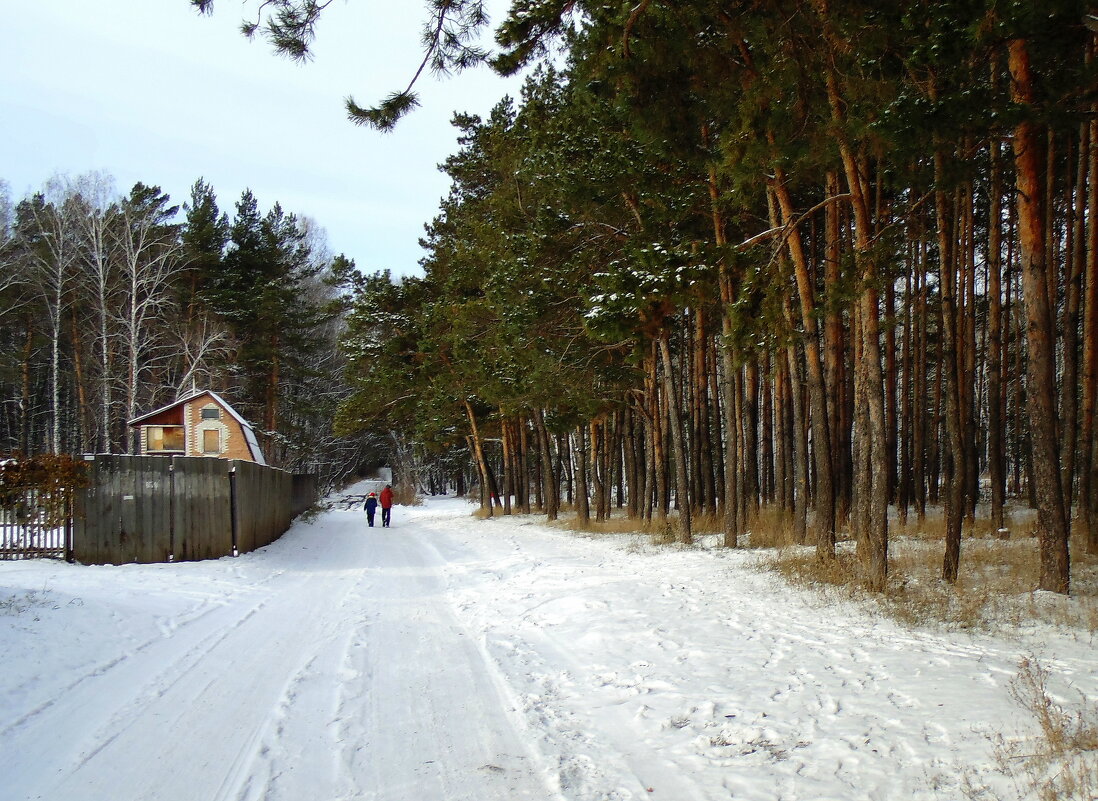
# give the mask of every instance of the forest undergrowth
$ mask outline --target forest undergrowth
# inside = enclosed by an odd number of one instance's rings
[[[1070,596],[1035,591],[1039,578],[1039,548],[1033,521],[1028,514],[1016,513],[1014,521],[1006,526],[1010,536],[1001,539],[995,526],[979,518],[965,529],[962,544],[961,569],[955,585],[942,580],[944,524],[941,514],[929,514],[922,522],[895,523],[890,543],[889,576],[884,593],[869,592],[854,540],[839,538],[835,561],[821,561],[812,547],[794,545],[787,536],[782,542],[783,527],[780,521],[759,524],[764,536],[752,534],[750,547],[774,549],[773,557],[761,562],[792,584],[811,587],[828,586],[838,588],[847,596],[863,599],[884,616],[914,626],[938,625],[967,630],[992,631],[1002,634],[1034,624],[1056,625],[1091,636],[1098,634],[1098,556],[1087,552],[1085,537],[1077,532],[1071,543],[1072,592]]]
[[[1033,512],[1017,508],[1008,518],[1002,534],[988,519],[978,517],[964,528],[960,574],[953,585],[941,579],[945,531],[941,509],[929,509],[925,519],[892,520],[889,553],[889,576],[884,593],[870,592],[849,527],[840,529],[834,560],[820,560],[813,545],[796,544],[791,522],[776,509],[764,506],[752,519],[740,545],[760,554],[759,566],[775,573],[794,586],[837,591],[844,597],[861,600],[883,616],[911,626],[944,626],[958,629],[1009,634],[1012,629],[1038,624],[1057,625],[1090,636],[1098,634],[1098,555],[1087,553],[1085,535],[1077,531],[1071,542],[1071,596],[1035,591],[1039,577],[1039,552]],[[639,534],[647,545],[669,545],[675,542],[675,519],[640,521],[617,515],[582,525],[565,505],[559,526],[587,535]],[[721,533],[722,521],[718,515],[695,515],[693,521],[701,546]],[[809,526],[806,542],[814,543],[815,532]]]

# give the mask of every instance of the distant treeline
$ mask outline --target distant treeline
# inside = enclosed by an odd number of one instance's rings
[[[219,209],[213,189],[199,179],[182,209],[157,187],[138,183],[125,196],[116,192],[110,175],[89,174],[51,179],[41,191],[16,201],[4,195],[0,210],[0,452],[45,453],[132,453],[136,446],[127,420],[168,403],[195,387],[220,391],[256,428],[269,463],[291,470],[315,472],[326,481],[338,479],[367,461],[370,437],[335,437],[330,426],[337,403],[344,396],[343,361],[338,344],[346,304],[344,286],[354,263],[328,252],[323,233],[312,221],[284,211],[277,203],[264,214],[250,191],[243,192],[231,219]]]

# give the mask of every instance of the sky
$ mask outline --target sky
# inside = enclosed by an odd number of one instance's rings
[[[389,135],[358,127],[347,120],[342,101],[349,95],[365,107],[406,86],[422,58],[418,42],[425,13],[420,2],[379,3],[366,0],[335,0],[320,23],[313,61],[301,65],[274,54],[265,41],[244,39],[237,26],[256,3],[219,0],[211,17],[198,16],[187,0],[36,0],[6,4],[0,44],[0,174],[15,201],[38,189],[52,176],[100,171],[112,175],[123,194],[137,181],[161,186],[178,204],[187,200],[192,182],[201,177],[215,189],[220,207],[231,215],[243,189],[250,188],[264,211],[278,201],[286,210],[312,218],[327,231],[330,250],[352,257],[364,273],[388,268],[395,274],[414,274],[423,252],[417,243],[449,185],[437,166],[456,149],[456,130],[448,123],[456,110],[486,115],[504,94],[518,95],[521,79],[502,79],[484,67],[439,80],[426,75],[420,85],[422,105]],[[510,3],[492,0],[492,21],[498,24]]]
[[[907,628],[848,598],[789,586],[760,566],[770,551],[720,548],[718,536],[699,537],[696,547],[658,546],[639,534],[578,535],[537,515],[477,519],[462,499],[429,498],[420,506],[394,508],[392,529],[367,528],[360,503],[318,511],[268,546],[235,558],[165,564],[84,566],[46,559],[0,562],[0,768],[6,800],[300,801],[307,799],[430,801],[956,801],[961,798],[1034,799],[995,768],[998,747],[1015,777],[1025,781],[1028,754],[1039,754],[1036,719],[1011,698],[1024,658],[1048,671],[1046,690],[1067,715],[1095,709],[1098,674],[1092,631],[1038,621],[1036,609],[1086,611],[1086,598],[1023,593],[1002,599],[1003,632]],[[1022,537],[1000,547],[1030,548]]]

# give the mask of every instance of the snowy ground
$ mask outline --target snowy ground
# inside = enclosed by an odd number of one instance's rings
[[[0,799],[219,801],[420,801],[801,799],[958,799],[964,771],[990,781],[991,735],[1023,732],[1032,724],[1010,699],[1006,689],[1023,655],[1035,654],[1052,670],[1058,691],[1098,697],[1098,658],[1093,640],[1047,629],[1013,640],[905,630],[846,604],[822,602],[752,568],[756,555],[718,550],[654,548],[631,536],[583,538],[524,517],[477,521],[463,502],[445,500],[394,510],[393,529],[366,529],[361,511],[327,511],[261,551],[233,559],[155,566],[81,567],[46,560],[0,564]]]

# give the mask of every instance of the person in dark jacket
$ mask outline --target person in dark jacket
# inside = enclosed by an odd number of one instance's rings
[[[389,527],[391,516],[391,510],[393,503],[393,493],[390,485],[387,484],[380,494],[380,503],[382,511],[382,527]]]
[[[376,494],[371,492],[367,496],[364,507],[366,512],[369,527],[373,527],[374,525],[375,514],[378,506],[378,500]]]

